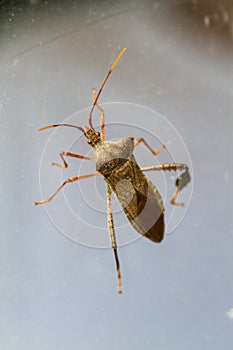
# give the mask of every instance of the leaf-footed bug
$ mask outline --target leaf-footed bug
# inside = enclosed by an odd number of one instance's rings
[[[159,154],[165,147],[163,144],[156,152],[143,138],[139,138],[135,142],[133,137],[125,137],[116,141],[105,141],[105,118],[104,111],[97,102],[105,84],[126,49],[124,48],[113,63],[98,92],[94,89],[92,90],[93,98],[93,103],[88,120],[89,125],[81,127],[69,124],[56,124],[43,127],[38,130],[40,131],[60,126],[66,126],[75,128],[82,132],[86,138],[88,143],[93,148],[94,158],[68,152],[61,152],[60,154],[63,164],[53,163],[51,164],[66,169],[68,165],[64,157],[70,157],[88,160],[92,160],[96,162],[96,172],[94,173],[72,177],[65,180],[57,190],[46,200],[34,202],[35,205],[44,204],[50,202],[63,187],[69,183],[88,178],[101,175],[107,184],[107,210],[109,237],[114,254],[116,265],[118,284],[118,293],[122,293],[122,284],[120,266],[118,255],[116,238],[111,205],[111,194],[114,193],[122,207],[129,221],[138,233],[157,243],[161,242],[164,236],[164,208],[162,199],[157,189],[152,183],[143,173],[147,171],[182,171],[181,175],[177,178],[175,184],[176,188],[175,192],[170,201],[171,205],[176,205],[183,206],[183,203],[177,203],[176,200],[179,193],[190,181],[189,170],[187,164],[177,163],[171,163],[155,165],[148,167],[140,168],[135,159],[133,153],[135,147],[142,143],[155,156]],[[96,131],[92,123],[92,116],[95,106],[100,112],[101,133]]]

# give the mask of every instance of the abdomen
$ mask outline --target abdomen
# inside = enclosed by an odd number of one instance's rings
[[[131,160],[127,160],[122,166],[114,170],[105,180],[118,199],[128,219],[137,232],[151,240],[158,243],[162,241],[164,234],[164,209],[162,199],[156,187],[151,182],[142,172],[133,157]]]

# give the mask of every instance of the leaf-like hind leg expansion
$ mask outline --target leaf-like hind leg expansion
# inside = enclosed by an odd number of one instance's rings
[[[68,152],[63,152],[59,153],[59,154],[63,162],[63,164],[55,163],[57,162],[52,162],[51,166],[56,166],[62,168],[66,168],[68,167],[68,163],[65,161],[64,157],[69,157],[82,159],[89,160],[94,160],[96,159],[92,158],[81,155]]]
[[[186,164],[178,163],[167,163],[165,164],[161,164],[148,167],[141,168],[142,172],[149,171],[161,171],[159,170],[168,171],[176,171],[178,170],[183,171],[179,177],[177,178],[175,183],[176,189],[170,201],[171,204],[174,205],[180,206],[184,206],[184,203],[177,203],[176,200],[180,191],[189,183],[191,178],[190,177],[188,166]]]
[[[112,249],[113,249],[116,265],[117,274],[118,280],[118,293],[122,293],[122,282],[121,278],[120,265],[118,257],[117,246],[115,232],[113,218],[111,204],[111,192],[108,188],[107,199],[107,205],[108,225],[109,233]]]
[[[134,147],[138,146],[139,144],[143,142],[144,144],[151,153],[156,156],[157,155],[163,151],[166,147],[167,146],[163,145],[158,149],[156,151],[154,150],[153,149],[145,140],[144,138],[140,138],[136,140],[134,144]]]
[[[105,141],[105,117],[104,110],[100,107],[98,103],[96,102],[95,106],[99,109],[101,115],[100,116],[101,133],[101,140],[104,141]],[[95,102],[96,98],[96,90],[94,87],[92,90],[93,99],[93,103]]]
[[[41,201],[37,202],[34,202],[35,205],[39,205],[47,203],[49,203],[57,194],[66,184],[77,181],[83,179],[85,179],[90,177],[97,176],[101,175],[101,174],[97,172],[97,173],[88,174],[79,176],[77,176],[70,178],[66,179],[58,189],[46,200]]]

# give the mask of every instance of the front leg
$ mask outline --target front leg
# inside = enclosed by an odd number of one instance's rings
[[[98,110],[99,108],[100,113],[100,117],[101,133],[101,140],[104,141],[105,141],[105,117],[104,110],[101,108],[96,100],[96,89],[94,87],[92,90],[93,102],[97,108]],[[96,104],[95,102],[96,101]]]
[[[68,167],[68,163],[66,162],[64,158],[65,156],[68,157],[83,159],[88,160],[95,160],[95,158],[92,158],[81,155],[68,152],[63,152],[59,153],[59,154],[63,162],[63,164],[55,163],[57,162],[52,162],[51,166],[56,166],[62,168],[66,168]]]

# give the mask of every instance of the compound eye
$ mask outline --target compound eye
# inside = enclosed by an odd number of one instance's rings
[[[100,136],[100,132],[95,133],[98,135],[96,136]]]

